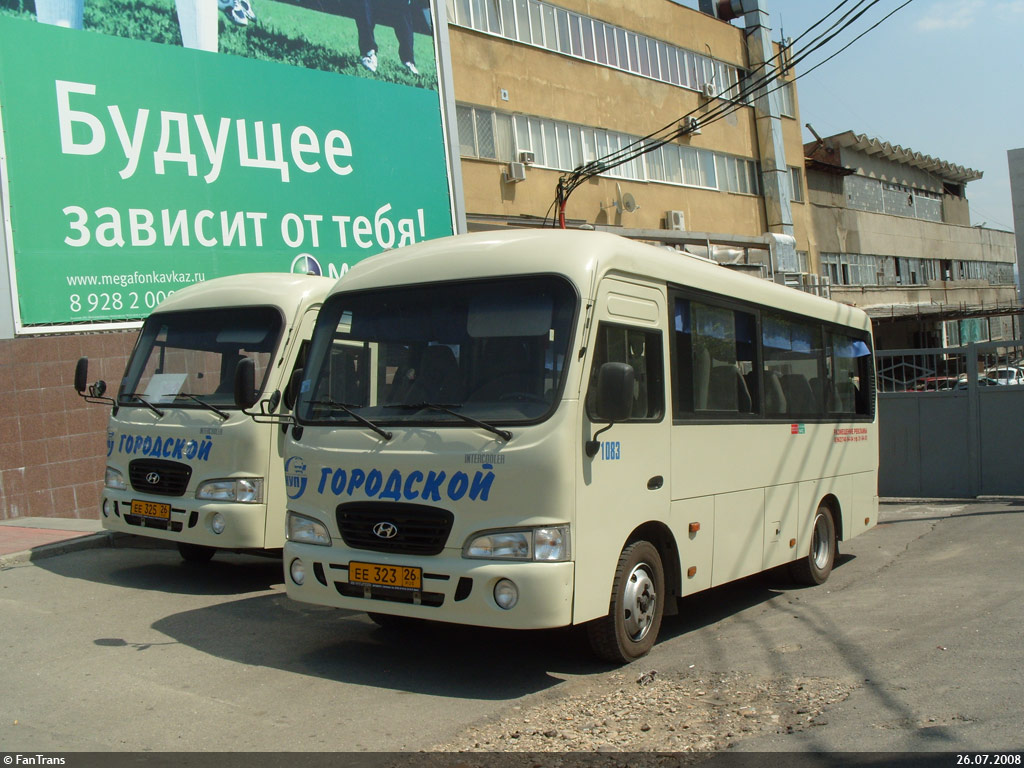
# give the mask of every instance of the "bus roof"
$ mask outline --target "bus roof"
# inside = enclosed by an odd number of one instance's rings
[[[284,309],[288,314],[301,305],[322,302],[336,281],[325,277],[283,273],[249,273],[222,277],[194,284],[175,292],[157,306],[153,313],[220,307],[245,306],[274,306]]]
[[[454,280],[528,274],[562,274],[571,280],[586,298],[599,280],[608,275],[631,276],[698,290],[866,330],[871,328],[869,318],[862,310],[744,274],[668,248],[650,245],[608,233],[578,230],[542,229],[508,229],[441,238],[379,254],[354,265],[339,283],[334,292]]]

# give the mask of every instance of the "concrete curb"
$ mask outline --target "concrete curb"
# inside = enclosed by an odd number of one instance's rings
[[[72,552],[98,548],[175,548],[173,543],[120,532],[103,531],[66,540],[38,546],[28,550],[0,556],[0,570],[31,563],[40,560]]]

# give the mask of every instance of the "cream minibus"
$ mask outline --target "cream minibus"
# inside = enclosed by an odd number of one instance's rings
[[[584,624],[594,651],[604,659],[625,663],[646,654],[655,641],[664,615],[676,612],[679,598],[777,566],[786,566],[799,583],[821,584],[835,563],[837,544],[876,524],[878,456],[870,321],[862,311],[736,272],[682,253],[602,233],[554,230],[508,230],[441,239],[372,257],[354,267],[323,303],[304,372],[297,374],[296,424],[285,450],[289,493],[284,563],[287,594],[300,601],[367,612],[379,625],[406,625],[411,618],[522,630]],[[375,386],[352,397],[354,369],[338,350],[362,344],[376,369]]]
[[[288,398],[281,395],[297,362],[303,358],[320,304],[336,281],[322,277],[287,274],[245,274],[215,279],[184,288],[165,299],[144,323],[115,397],[107,397],[105,381],[88,384],[88,358],[79,359],[74,387],[85,399],[111,404],[106,445],[107,462],[100,515],[104,528],[175,542],[184,560],[206,561],[218,550],[279,550],[283,545],[285,496],[282,448],[285,437],[274,420],[288,410]],[[244,412],[263,394],[267,417],[256,421]]]

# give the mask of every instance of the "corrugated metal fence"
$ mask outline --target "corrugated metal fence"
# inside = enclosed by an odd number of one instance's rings
[[[876,352],[880,441],[879,494],[885,496],[972,498],[981,495],[1024,495],[1024,340],[972,344],[965,347],[922,350],[889,350]]]

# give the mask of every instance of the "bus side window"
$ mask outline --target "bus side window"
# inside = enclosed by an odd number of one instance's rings
[[[758,380],[756,322],[752,313],[680,298],[675,298],[673,314],[673,380],[674,412],[677,418],[697,416],[720,417],[753,416],[760,413]]]
[[[663,374],[661,336],[659,332],[602,323],[598,329],[589,387],[586,400],[588,417],[596,419],[594,404],[598,371],[605,362],[627,362],[634,369],[634,395],[631,419],[658,421],[664,413],[664,379]]]
[[[827,350],[826,361],[831,388],[828,399],[828,409],[830,414],[868,416],[870,412],[871,352],[867,341],[844,334],[829,332],[827,336]]]
[[[821,377],[823,356],[821,326],[774,313],[766,312],[762,315],[762,341],[765,387],[775,389],[775,381],[780,385],[768,408],[768,416],[792,418],[821,418],[829,395],[830,383]]]

